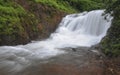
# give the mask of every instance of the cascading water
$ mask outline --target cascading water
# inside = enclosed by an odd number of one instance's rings
[[[105,10],[94,10],[96,11],[85,12],[80,14],[76,14],[68,15],[65,17],[64,17],[57,30],[52,34],[51,35],[47,40],[41,41],[37,41],[26,45],[10,46],[1,46],[0,49],[0,69],[4,69],[3,68],[10,72],[15,71],[15,72],[19,71],[28,66],[32,64],[36,63],[36,61],[39,61],[40,63],[40,59],[43,59],[63,53],[65,53],[65,51],[59,50],[59,48],[70,47],[75,47],[84,46],[89,47],[96,44],[100,42],[100,41],[106,34],[107,29],[109,28],[111,23],[112,17],[108,16],[107,15],[107,20],[104,19],[104,15],[103,17],[102,15],[104,11]]]

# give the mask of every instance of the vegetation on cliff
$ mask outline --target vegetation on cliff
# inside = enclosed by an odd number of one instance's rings
[[[110,2],[108,7],[107,8],[106,14],[107,13],[109,13],[114,17],[111,28],[109,30],[107,35],[103,41],[102,40],[102,45],[104,53],[109,56],[119,56],[120,54],[120,12],[119,14],[120,10],[120,0],[115,0],[112,2]]]
[[[62,0],[60,1],[68,2],[70,5],[71,6],[75,9],[79,11],[88,11],[98,9],[104,9],[105,5],[102,0]]]
[[[76,10],[79,11],[88,11],[92,10],[105,8],[103,7],[105,6],[102,0],[33,0],[33,1],[41,3],[46,4],[50,6],[54,7],[60,10],[63,10],[67,12],[76,12]]]
[[[54,31],[58,24],[63,16],[62,12],[53,8],[54,7],[48,7],[47,5],[39,4],[33,1],[27,0],[26,1],[22,0],[5,0],[1,0],[0,3],[0,34],[0,45],[10,45],[23,44],[27,43],[32,40],[38,38],[39,36],[45,38],[43,37],[47,37],[50,33],[50,32]]]
[[[36,32],[38,31],[36,27],[37,23],[37,19],[35,18],[34,14],[30,13],[25,10],[24,9],[23,7],[11,0],[1,0],[0,3],[0,16],[1,14],[0,19],[0,44],[4,43],[8,44],[10,43],[11,45],[16,42],[16,43],[18,42],[14,40],[18,40],[19,42],[23,43],[25,42],[21,41],[23,42],[20,41],[23,40],[26,42],[26,41],[30,41],[28,40],[24,40],[26,39],[32,38],[32,35],[31,36],[30,32],[34,34],[33,35],[38,33]]]

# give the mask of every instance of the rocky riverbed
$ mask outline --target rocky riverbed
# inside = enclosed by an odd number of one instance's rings
[[[103,75],[104,71],[104,66],[102,58],[103,58],[101,53],[98,50],[92,49],[85,47],[81,47],[77,48],[65,48],[60,50],[63,50],[67,53],[63,54],[47,59],[43,59],[39,61],[36,61],[36,64],[34,64],[26,68],[20,72],[14,73],[16,72],[11,73],[7,72],[5,72],[3,68],[3,70],[0,70],[2,74],[3,75],[11,75],[9,74],[16,75]]]
[[[36,63],[30,66],[29,66],[23,70],[19,72],[15,73],[17,72],[6,72],[4,69],[0,70],[1,75],[109,75],[107,74],[115,75],[111,73],[109,69],[108,70],[104,61],[104,59],[105,59],[103,54],[98,50],[94,48],[80,47],[78,48],[65,48],[60,50],[63,50],[67,53],[63,54],[50,58],[42,59],[39,61],[35,61]],[[118,75],[120,74],[115,74]]]

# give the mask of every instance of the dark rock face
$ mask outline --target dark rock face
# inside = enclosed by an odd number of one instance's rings
[[[21,44],[25,44],[29,42],[30,42],[30,40],[28,36],[26,37],[22,37],[18,36],[15,38],[14,38],[11,36],[1,36],[0,46],[1,45],[14,45]]]

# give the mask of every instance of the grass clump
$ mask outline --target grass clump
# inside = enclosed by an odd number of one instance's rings
[[[47,5],[51,7],[55,7],[54,8],[65,12],[72,13],[76,12],[76,10],[71,6],[70,6],[68,2],[60,0],[32,0],[35,1],[37,3],[39,3]]]
[[[1,4],[0,7],[0,16],[1,14],[0,19],[0,35],[4,34],[9,35],[14,34],[12,33],[17,32],[13,29],[18,28],[16,29],[21,31],[22,29],[22,27],[20,25],[20,17],[24,16],[26,14],[24,9],[18,5],[15,4],[14,6],[14,3],[9,1],[8,2],[4,2],[4,1],[0,3]]]
[[[105,4],[101,1],[103,0],[31,0],[31,1],[38,3],[44,4],[50,6],[50,7],[54,7],[56,9],[64,11],[70,13],[74,13],[80,11],[88,11],[97,9],[101,9],[105,8]]]
[[[0,3],[0,43],[6,39],[3,37],[9,37],[13,38],[9,40],[13,41],[11,40],[17,40],[18,37],[25,37],[30,35],[26,33],[29,31],[30,33],[30,31],[33,32],[37,32],[37,27],[36,29],[37,22],[35,16],[33,14],[29,13],[21,6],[12,0],[1,0]],[[32,27],[29,29],[25,28],[27,27]]]
[[[70,6],[71,6],[75,9],[81,11],[88,11],[98,9],[103,9],[104,7],[104,3],[100,0],[63,0],[61,1],[68,2]]]

